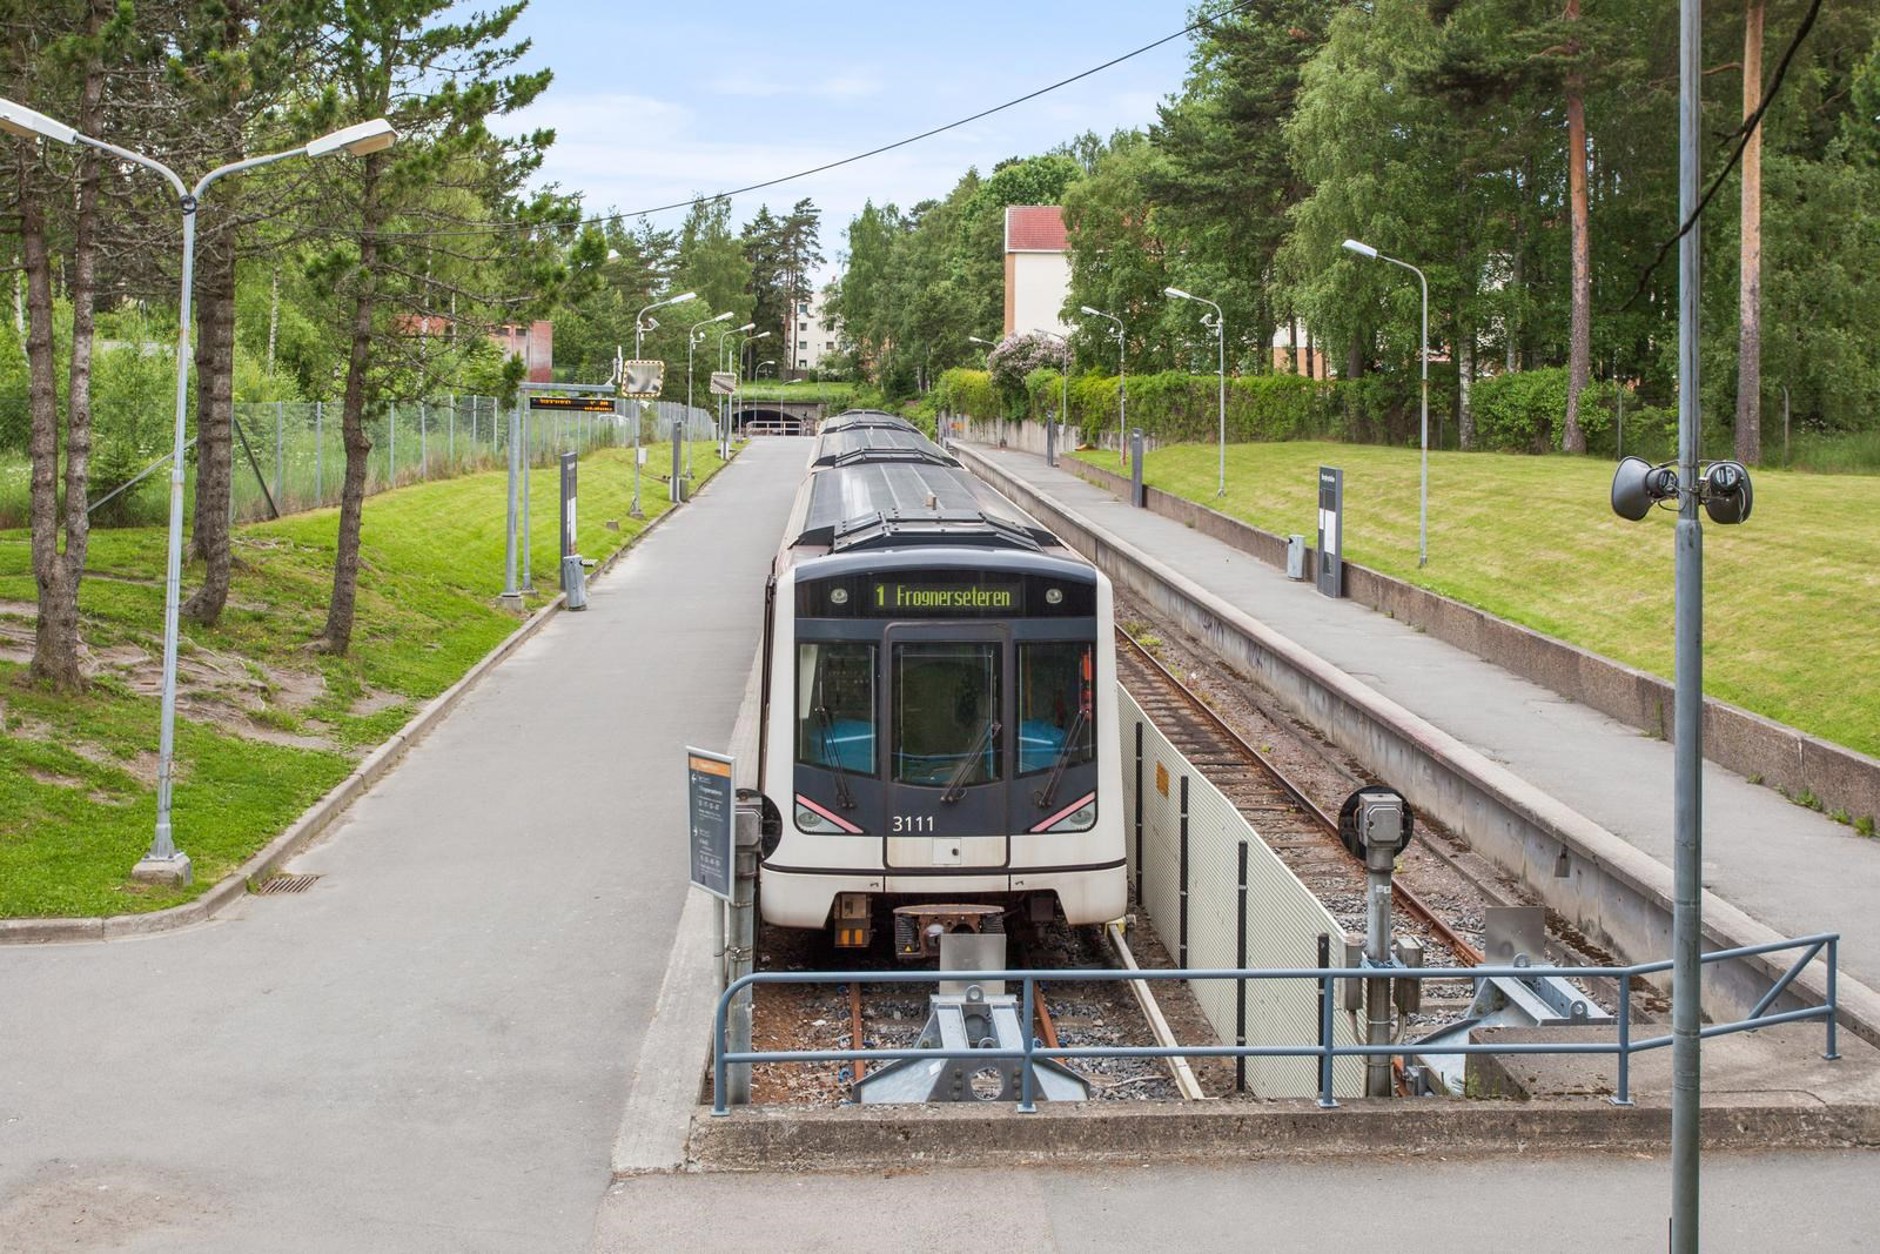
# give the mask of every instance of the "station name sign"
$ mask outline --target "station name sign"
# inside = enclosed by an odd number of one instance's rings
[[[548,410],[590,413],[614,413],[615,405],[613,398],[602,396],[529,396],[529,407],[533,410]]]
[[[1014,611],[1019,606],[1020,585],[1016,582],[957,584],[930,584],[882,581],[874,584],[870,605],[878,613],[984,614]]]

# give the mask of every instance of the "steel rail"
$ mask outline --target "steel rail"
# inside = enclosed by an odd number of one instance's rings
[[[1363,863],[1338,840],[1338,821],[1328,814],[1279,770],[1269,759],[1247,741],[1120,625],[1114,629],[1119,644],[1178,695],[1237,751],[1254,764],[1300,808],[1315,821],[1354,862]],[[1457,956],[1462,966],[1478,966],[1483,960],[1482,952],[1457,933],[1408,887],[1398,881],[1393,886],[1394,897],[1410,912],[1431,928]],[[1197,769],[1207,775],[1207,767]]]

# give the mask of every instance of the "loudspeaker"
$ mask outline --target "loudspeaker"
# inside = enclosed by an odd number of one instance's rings
[[[1656,502],[1675,496],[1678,490],[1677,474],[1667,466],[1655,467],[1637,456],[1627,456],[1617,465],[1611,487],[1611,503],[1615,514],[1632,521],[1642,520]]]
[[[1702,499],[1705,510],[1712,521],[1721,524],[1732,524],[1744,522],[1752,511],[1752,488],[1747,469],[1738,462],[1725,460],[1712,463],[1704,472]]]

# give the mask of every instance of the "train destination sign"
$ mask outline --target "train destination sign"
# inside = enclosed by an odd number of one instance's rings
[[[725,901],[733,896],[733,824],[734,818],[733,757],[687,746],[690,882]]]
[[[1012,612],[1020,606],[1020,584],[1016,581],[983,581],[967,584],[947,584],[892,581],[874,583],[870,606],[877,613],[936,614],[992,614]]]
[[[550,410],[589,413],[614,413],[615,403],[612,398],[601,396],[529,396],[529,407],[534,410]]]

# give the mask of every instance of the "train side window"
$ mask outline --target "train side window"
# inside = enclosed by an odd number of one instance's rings
[[[1066,767],[1094,762],[1096,749],[1092,643],[1067,641],[1021,643],[1017,653],[1019,745],[1019,774],[1027,774],[1051,770],[1062,759]]]
[[[875,752],[875,700],[876,646],[865,643],[803,643],[799,643],[797,683],[797,760],[805,764],[867,776],[877,775]]]
[[[998,643],[924,642],[893,645],[893,778],[898,783],[941,787],[990,783],[1002,778],[1004,736],[1001,722],[1002,649]]]

